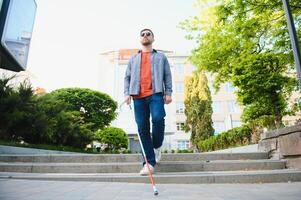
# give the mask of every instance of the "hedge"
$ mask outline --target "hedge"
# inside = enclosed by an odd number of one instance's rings
[[[251,137],[252,131],[248,126],[244,125],[244,126],[231,129],[218,135],[213,136],[205,140],[199,142],[198,145],[198,149],[199,149],[203,152],[212,151],[229,148],[229,147],[233,147],[247,145],[251,143]]]

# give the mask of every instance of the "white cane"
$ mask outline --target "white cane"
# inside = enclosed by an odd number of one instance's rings
[[[155,185],[155,182],[152,175],[149,165],[144,149],[139,133],[138,134],[137,133],[138,137],[141,148],[144,159],[145,160],[148,171],[149,178],[151,182],[153,189],[154,195],[158,195],[159,194],[157,189]],[[125,101],[122,103],[121,103],[119,107],[119,108],[121,112],[121,107],[127,102]],[[130,103],[129,106],[130,110],[132,110]]]

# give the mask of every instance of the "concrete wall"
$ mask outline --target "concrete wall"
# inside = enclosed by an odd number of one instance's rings
[[[287,167],[290,168],[294,168],[301,169],[301,125],[297,125],[289,127],[288,127],[281,129],[263,133],[261,136],[261,140],[259,142],[259,151],[269,152],[270,157],[276,159],[282,159],[287,161]]]

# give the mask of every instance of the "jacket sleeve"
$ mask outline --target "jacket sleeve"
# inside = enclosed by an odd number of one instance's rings
[[[172,78],[170,66],[168,61],[165,55],[164,57],[164,81],[165,93],[167,96],[171,96],[173,91],[172,88]]]
[[[131,77],[131,60],[133,59],[130,59],[128,63],[128,65],[125,73],[124,82],[124,96],[128,96],[129,94],[130,81]]]

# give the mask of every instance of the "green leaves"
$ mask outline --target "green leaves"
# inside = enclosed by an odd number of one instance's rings
[[[116,115],[115,111],[117,107],[116,102],[111,99],[108,95],[95,91],[87,89],[71,88],[57,90],[51,93],[40,96],[35,95],[32,87],[28,82],[24,82],[19,85],[14,87],[9,84],[14,77],[0,79],[0,138],[7,140],[23,140],[28,143],[33,144],[45,144],[64,145],[81,148],[85,148],[87,144],[91,143],[95,136],[94,131],[109,125]]]
[[[38,109],[36,105],[38,101],[35,97],[33,93],[33,89],[29,83],[25,81],[17,85],[10,85],[10,81],[13,81],[14,77],[15,76],[7,78],[4,77],[0,79],[0,133],[0,138],[5,139],[18,140],[22,139],[32,143],[41,142],[47,140],[44,133],[47,128],[47,121],[42,111]]]
[[[251,136],[252,130],[247,126],[241,126],[243,127],[238,127],[227,131],[220,134],[198,142],[198,148],[203,152],[213,151],[221,149],[225,149],[231,147],[246,145],[251,143]]]
[[[285,55],[273,53],[260,53],[247,56],[239,62],[233,71],[233,79],[232,77],[233,84],[239,88],[237,92],[238,101],[245,106],[242,117],[245,122],[255,122],[255,120],[261,125],[265,124],[265,127],[273,128],[281,126],[282,118],[286,114],[287,100],[290,96],[294,86],[296,83],[295,78],[285,74],[286,70],[285,59]],[[266,120],[264,123],[257,119]],[[275,119],[274,123],[271,119]]]
[[[199,46],[191,52],[190,61],[201,69],[212,73],[216,76],[213,84],[216,89],[224,82],[232,82],[237,89],[238,102],[245,106],[245,110],[242,117],[247,122],[260,124],[264,124],[269,127],[279,127],[282,122],[282,117],[287,114],[287,101],[296,85],[296,77],[288,74],[289,69],[293,68],[294,63],[289,41],[289,37],[284,14],[282,1],[270,0],[247,1],[243,0],[229,0],[227,1],[215,1],[209,6],[203,6],[202,1],[198,3],[200,11],[215,19],[215,23],[208,21],[207,26],[201,15],[196,18],[182,22],[182,28],[188,31],[190,35],[195,35],[195,41]],[[301,7],[297,6],[300,0],[292,0],[290,2],[295,20],[297,31],[301,38]]]
[[[105,146],[105,152],[113,152],[121,149],[122,148],[127,148],[128,146],[128,139],[127,135],[122,129],[114,127],[108,127],[102,130],[98,130],[96,133],[96,139]]]
[[[184,100],[186,120],[185,125],[185,131],[187,132],[191,130],[191,136],[190,140],[198,149],[197,143],[201,140],[205,139],[213,135],[214,131],[212,124],[212,118],[211,120],[212,113],[212,109],[211,104],[212,102],[207,79],[203,72],[193,73],[193,76],[188,78],[185,82],[185,102]]]
[[[95,130],[104,128],[104,127],[109,125],[111,121],[115,119],[117,114],[116,115],[117,103],[109,95],[96,91],[88,89],[76,88],[66,88],[62,89],[56,90],[50,93],[54,98],[61,100],[67,103],[68,111],[75,111],[80,112],[83,119],[85,123],[92,123],[91,129],[95,131]]]

